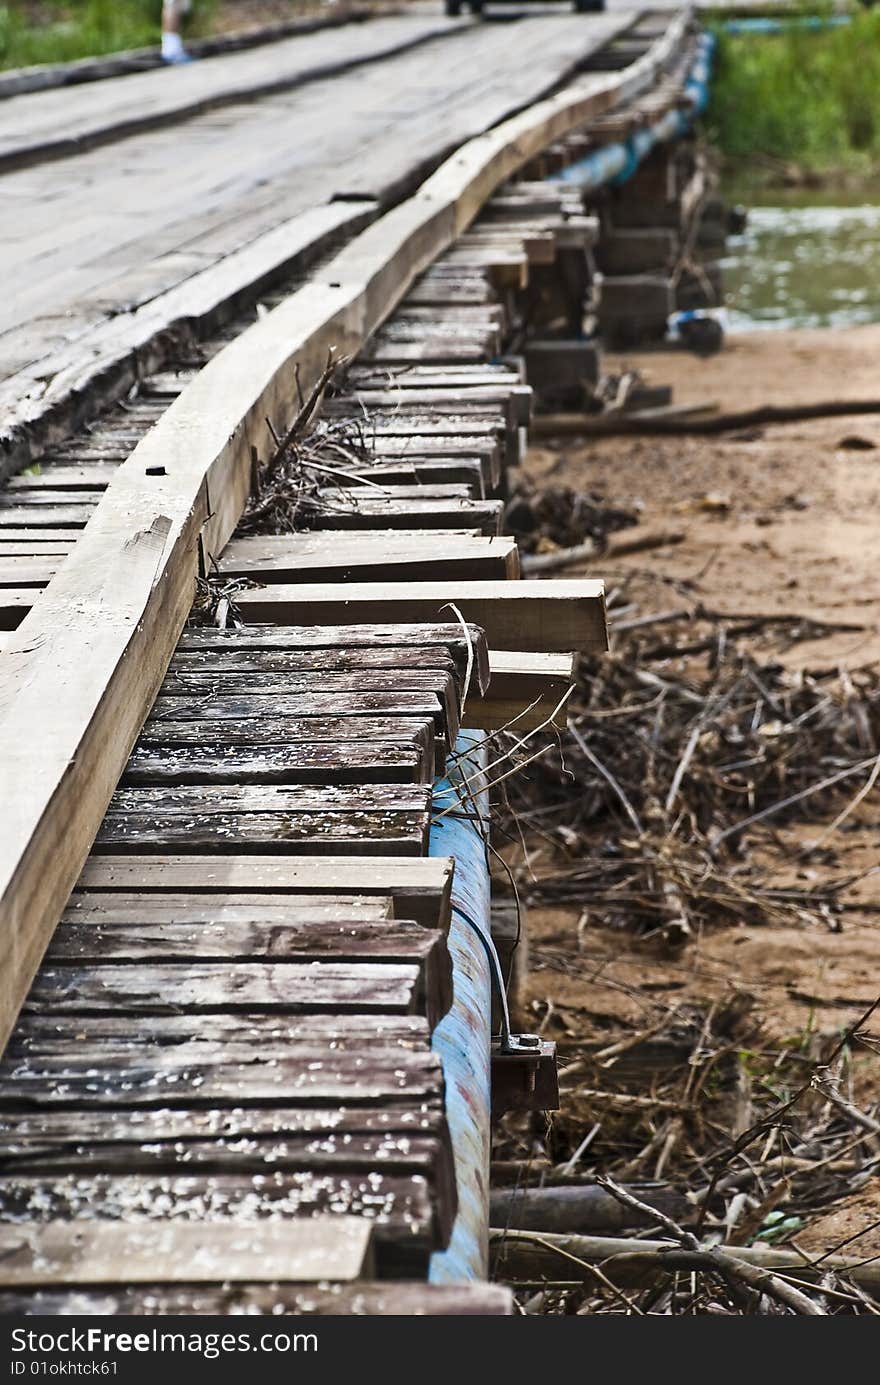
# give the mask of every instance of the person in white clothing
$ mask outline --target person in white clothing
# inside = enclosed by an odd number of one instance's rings
[[[186,63],[192,60],[191,56],[184,47],[181,34],[182,17],[191,9],[191,0],[163,0],[162,13],[161,54],[163,61],[172,64]]]

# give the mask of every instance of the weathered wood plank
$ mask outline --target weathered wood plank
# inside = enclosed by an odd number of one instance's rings
[[[88,1045],[90,1051],[108,1058],[134,1060],[139,1051],[146,1055],[157,1049],[167,1055],[173,1050],[194,1059],[215,1056],[221,1049],[236,1063],[242,1050],[248,1050],[240,1061],[253,1060],[255,1050],[270,1056],[290,1056],[296,1048],[330,1047],[339,1052],[368,1048],[426,1050],[431,1040],[426,1018],[415,1015],[348,1014],[340,1015],[315,1014],[294,1016],[248,1012],[202,1015],[195,1033],[191,1018],[185,1015],[141,1016],[135,1027],[125,1015],[59,1016],[26,1008],[21,1014],[6,1053],[10,1061],[18,1056],[46,1057],[69,1060],[81,1045]]]
[[[428,812],[353,811],[346,815],[309,812],[211,814],[208,818],[183,812],[176,814],[117,814],[110,809],[105,816],[96,838],[96,849],[107,851],[154,853],[158,851],[209,853],[244,852],[288,854],[341,854],[421,856],[427,848]]]
[[[0,1314],[12,1316],[100,1315],[181,1315],[196,1314],[225,1316],[230,1314],[336,1316],[509,1316],[514,1312],[512,1292],[504,1286],[491,1284],[382,1283],[332,1284],[312,1289],[241,1287],[176,1289],[154,1284],[141,1291],[108,1287],[100,1291],[42,1291],[0,1294]]]
[[[178,967],[159,965],[138,967],[110,966],[85,971],[74,967],[41,967],[28,994],[27,1005],[51,1007],[59,1013],[121,1012],[158,1014],[186,1007],[194,1016],[203,1011],[234,1009],[309,1011],[375,1010],[392,1013],[411,1013],[417,1004],[418,967],[407,964],[341,963],[324,960],[307,964],[290,963],[219,965],[201,963]]]
[[[522,581],[510,582],[347,583],[338,585],[280,584],[242,591],[237,599],[245,619],[297,624],[308,621],[338,623],[350,620],[355,624],[367,614],[379,614],[389,621],[423,621],[443,618],[448,605],[453,602],[466,620],[485,629],[490,648],[542,652],[577,650],[594,652],[608,648],[603,582],[590,580]]]
[[[354,577],[363,582],[389,576],[401,579],[423,578],[438,575],[469,579],[517,577],[519,573],[518,552],[515,540],[504,537],[473,538],[439,533],[396,531],[324,531],[319,535],[301,534],[235,539],[225,549],[219,566],[223,575],[266,582],[337,581]],[[45,560],[34,559],[34,574],[41,579],[48,565]],[[5,570],[0,559],[0,581]]]
[[[443,933],[407,921],[356,923],[283,924],[229,923],[206,925],[195,929],[191,924],[127,924],[61,923],[47,953],[46,965],[104,966],[108,964],[233,962],[268,961],[302,964],[325,961],[335,963],[386,963],[416,966],[419,970],[422,1008],[432,1026],[446,1013],[451,1002],[451,965]]]
[[[212,894],[241,893],[320,895],[335,892],[393,898],[396,915],[448,931],[453,860],[437,856],[414,861],[392,857],[380,858],[227,856],[223,858],[171,855],[158,857],[140,856],[106,856],[96,853],[86,861],[77,886],[91,894],[103,891],[187,891]]]
[[[0,692],[0,766],[13,785],[7,831],[0,842],[0,931],[5,960],[0,991],[0,1044],[5,1041],[165,670],[186,615],[200,559],[222,550],[242,510],[249,485],[252,447],[265,456],[271,447],[267,417],[286,427],[293,405],[288,381],[296,361],[305,390],[318,378],[330,347],[352,355],[403,297],[418,275],[469,225],[482,202],[538,149],[647,83],[684,31],[683,19],[645,59],[617,79],[588,78],[466,144],[413,196],[360,235],[327,266],[321,282],[301,289],[214,358],[120,467],[93,513],[87,531],[6,648],[3,660],[6,681]]]
[[[436,656],[450,655],[461,676],[472,662],[471,687],[482,692],[488,687],[489,677],[488,649],[484,632],[475,625],[469,625],[465,632],[459,624],[444,623],[416,625],[402,622],[393,624],[366,624],[285,626],[252,624],[244,629],[221,631],[206,627],[183,631],[174,661],[176,667],[194,651],[209,651],[231,655],[238,659],[253,654],[318,655],[348,658],[357,656],[383,658],[389,651],[402,652],[404,658],[416,658],[423,667],[434,667]]]
[[[397,1049],[341,1052],[316,1046],[295,1048],[287,1058],[272,1058],[262,1063],[256,1054],[246,1063],[227,1061],[221,1051],[196,1057],[176,1056],[172,1049],[164,1061],[154,1061],[154,1054],[146,1050],[140,1063],[126,1055],[117,1060],[97,1054],[81,1059],[37,1055],[0,1067],[0,1106],[17,1108],[36,1107],[47,1114],[54,1108],[98,1109],[203,1107],[227,1104],[233,1108],[358,1106],[373,1107],[411,1103],[416,1110],[423,1100],[437,1100],[442,1094],[442,1068],[433,1053]],[[119,1011],[133,1024],[141,1011],[130,1009]]]
[[[183,1175],[94,1175],[48,1179],[8,1178],[3,1180],[4,1208],[10,1230],[18,1222],[34,1225],[34,1208],[41,1207],[46,1224],[77,1221],[90,1227],[113,1221],[126,1221],[130,1232],[143,1223],[213,1225],[220,1221],[252,1229],[265,1223],[279,1222],[288,1240],[298,1242],[300,1230],[313,1218],[357,1218],[364,1228],[362,1244],[371,1231],[379,1273],[397,1272],[424,1273],[430,1253],[444,1243],[449,1231],[448,1212],[436,1204],[423,1177],[376,1173],[363,1174],[263,1174],[257,1195],[252,1176],[219,1172],[206,1177]],[[224,1279],[214,1263],[211,1278]],[[114,1278],[119,1283],[123,1266],[117,1264]]]
[[[405,1073],[408,1085],[397,1098],[382,1087],[376,1103],[319,1105],[273,1101],[262,1106],[218,1105],[96,1105],[90,1100],[81,1108],[52,1104],[43,1109],[21,1107],[0,1110],[0,1142],[5,1157],[58,1153],[69,1147],[73,1150],[89,1145],[96,1150],[105,1145],[228,1142],[250,1139],[273,1141],[321,1136],[340,1137],[351,1135],[379,1137],[406,1135],[442,1139],[448,1134],[444,1109],[442,1071],[438,1061],[433,1059],[433,1076],[427,1069],[432,1065],[412,1066]],[[382,1024],[402,1024],[402,1018],[381,1017]]]
[[[567,704],[562,701],[574,681],[574,656],[563,654],[525,653],[502,650],[490,650],[491,679],[489,692],[482,698],[475,696],[468,699],[466,711],[468,724],[484,730],[494,730],[513,722],[517,733],[534,729],[552,717],[552,725],[562,728],[568,723]]]
[[[217,1221],[163,1225],[155,1222],[129,1226],[120,1221],[27,1223],[0,1225],[0,1283],[9,1286],[156,1282],[157,1272],[162,1283],[244,1282],[354,1280],[372,1273],[371,1223],[357,1216],[305,1219],[294,1237],[285,1223],[269,1222],[254,1226]]]
[[[409,742],[390,740],[317,742],[310,737],[297,743],[236,745],[199,742],[193,745],[142,744],[134,748],[121,782],[126,785],[239,783],[294,784],[324,784],[331,780],[337,784],[430,783],[434,772],[434,758],[423,738],[414,734]]]

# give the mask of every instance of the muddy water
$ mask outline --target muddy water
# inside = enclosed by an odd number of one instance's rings
[[[728,325],[731,331],[833,326],[837,328],[880,320],[880,188],[860,191],[858,202],[844,206],[840,192],[826,194],[801,190],[791,195],[775,192],[773,205],[763,205],[739,189],[730,200],[742,200],[750,209],[746,233],[729,239],[724,268]]]

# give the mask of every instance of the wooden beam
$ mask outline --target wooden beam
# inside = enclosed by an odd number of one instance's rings
[[[452,604],[459,610],[466,621],[484,628],[491,649],[543,652],[606,650],[607,638],[603,582],[586,580],[461,582],[452,580],[414,583],[350,583],[338,585],[275,585],[242,592],[236,599],[246,620],[287,624],[341,624],[377,620],[388,623],[448,620]]]
[[[468,697],[465,710],[465,720],[468,726],[487,730],[497,730],[513,722],[512,729],[518,733],[534,729],[552,719],[551,724],[561,729],[566,726],[568,718],[567,703],[560,704],[574,681],[574,655],[568,654],[523,653],[503,650],[489,650],[491,676],[489,690],[483,697]]]
[[[506,537],[476,537],[439,531],[377,531],[365,532],[335,531],[235,539],[225,549],[219,566],[224,577],[243,577],[267,583],[355,580],[368,582],[387,575],[399,579],[422,579],[436,575],[458,579],[509,579],[519,575],[519,559],[516,541]]]
[[[79,888],[92,895],[104,891],[174,892],[200,894],[261,894],[303,896],[336,893],[393,899],[395,915],[446,931],[449,924],[453,862],[450,858],[348,857],[284,857],[245,855],[219,857],[207,855],[91,855],[79,879]]]
[[[371,1221],[356,1216],[321,1216],[296,1220],[295,1230],[287,1220],[244,1225],[227,1222],[145,1222],[139,1225],[97,1220],[0,1225],[0,1284],[15,1287],[72,1284],[210,1283],[351,1281],[372,1273]]]

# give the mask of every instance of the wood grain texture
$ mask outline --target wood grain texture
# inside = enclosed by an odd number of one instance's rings
[[[79,888],[91,894],[104,891],[151,892],[183,891],[199,894],[248,893],[303,896],[337,893],[393,898],[397,915],[448,931],[453,861],[436,857],[413,860],[395,858],[304,857],[286,858],[251,856],[106,856],[96,853],[88,859],[79,879]]]
[[[310,620],[337,624],[349,619],[355,624],[367,617],[388,621],[415,622],[445,618],[450,603],[455,605],[467,621],[484,629],[491,649],[549,652],[575,650],[594,652],[608,648],[603,583],[590,580],[562,580],[551,583],[519,581],[393,583],[349,583],[336,585],[279,584],[243,591],[237,600],[246,619],[297,624]]]
[[[142,1224],[135,1227],[118,1222],[92,1222],[86,1227],[76,1222],[0,1225],[0,1283],[10,1286],[155,1282],[159,1265],[160,1282],[243,1282],[355,1280],[372,1270],[371,1223],[355,1216],[316,1218],[304,1222],[294,1238],[284,1223],[267,1223],[257,1227],[218,1222],[194,1224]]]

